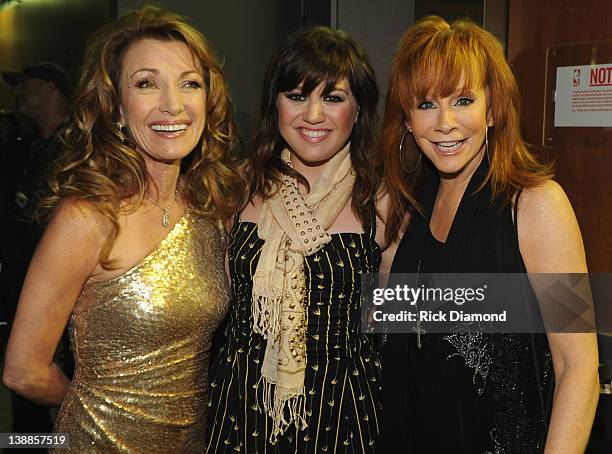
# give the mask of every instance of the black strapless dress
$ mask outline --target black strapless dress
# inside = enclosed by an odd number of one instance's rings
[[[232,300],[227,331],[227,340],[210,369],[211,387],[207,449],[211,453],[364,453],[374,452],[378,440],[381,391],[380,358],[371,335],[360,334],[361,273],[377,273],[382,254],[375,240],[375,217],[370,220],[371,228],[362,234],[352,233],[333,234],[330,242],[318,253],[305,257],[307,333],[306,409],[308,427],[301,432],[291,426],[275,445],[269,444],[271,421],[262,411],[262,387],[255,386],[260,379],[266,343],[262,336],[253,332],[251,310],[252,280],[264,241],[257,236],[257,224],[238,221],[234,226],[229,246],[230,269],[232,278]]]

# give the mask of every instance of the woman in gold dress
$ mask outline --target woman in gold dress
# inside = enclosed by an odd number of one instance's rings
[[[50,180],[52,193],[47,207],[53,208],[46,232],[32,261],[9,342],[3,379],[5,384],[34,401],[61,406],[55,429],[70,435],[70,450],[77,452],[202,452],[207,394],[208,354],[211,336],[227,309],[228,292],[224,263],[224,222],[235,210],[242,190],[241,177],[229,152],[234,142],[234,130],[225,83],[220,69],[202,35],[180,17],[156,8],[143,8],[99,29],[88,49],[74,104],[73,125],[67,134],[66,151]],[[54,349],[68,320],[76,366],[74,379],[70,382],[53,362]]]

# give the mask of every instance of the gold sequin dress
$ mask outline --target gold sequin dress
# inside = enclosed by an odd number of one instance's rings
[[[127,272],[108,281],[86,284],[74,308],[69,325],[76,366],[75,376],[62,404],[56,423],[55,431],[70,434],[70,452],[131,453],[184,453],[202,452],[208,391],[208,358],[212,335],[227,310],[228,288],[224,265],[224,241],[219,230],[207,221],[187,213],[153,251]]]

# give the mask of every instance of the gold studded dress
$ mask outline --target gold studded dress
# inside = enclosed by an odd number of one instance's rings
[[[213,454],[271,454],[374,453],[380,430],[381,368],[379,355],[371,336],[360,333],[361,274],[378,272],[382,253],[375,241],[375,215],[373,212],[366,233],[332,233],[330,242],[317,253],[304,258],[306,285],[305,313],[307,322],[306,333],[306,369],[305,376],[307,429],[299,430],[292,426],[274,444],[270,443],[273,423],[263,410],[263,389],[261,370],[267,341],[252,329],[252,292],[253,278],[264,241],[258,237],[257,224],[246,222],[235,222],[228,248],[230,271],[232,282],[232,299],[227,330],[227,340],[211,366],[211,398],[209,402],[207,452]]]
[[[86,284],[74,308],[69,325],[76,368],[71,386],[62,404],[56,423],[55,431],[70,434],[70,452],[81,453],[187,453],[202,452],[208,393],[208,358],[212,335],[227,310],[228,292],[224,263],[224,242],[221,231],[207,221],[188,213],[183,216],[154,250],[126,273],[107,281]]]

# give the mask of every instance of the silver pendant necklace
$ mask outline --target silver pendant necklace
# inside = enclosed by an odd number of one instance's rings
[[[163,207],[156,201],[151,197],[149,195],[148,197],[155,205],[161,209],[163,213],[162,218],[162,226],[166,227],[170,227],[170,218],[169,211],[172,206],[176,201],[178,196],[179,187],[177,183],[177,186],[175,190],[175,194],[174,198],[167,207]]]

